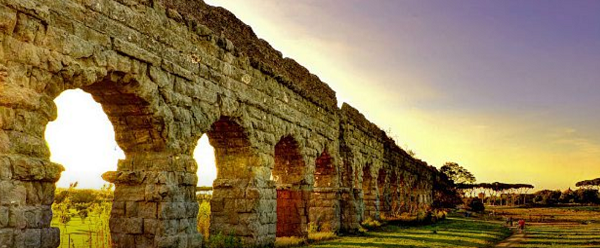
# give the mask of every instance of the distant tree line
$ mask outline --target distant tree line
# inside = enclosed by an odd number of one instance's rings
[[[595,189],[585,188],[580,188],[575,190],[568,189],[564,191],[556,190],[542,190],[535,193],[532,200],[533,204],[540,206],[554,206],[558,204],[600,204],[599,190]]]
[[[525,204],[527,192],[535,186],[528,184],[513,184],[494,182],[495,183],[462,184],[458,184],[457,188],[461,190],[465,198],[473,198],[477,197],[487,201],[488,205],[516,205]]]
[[[585,180],[581,181],[576,183],[576,186],[581,188],[588,189],[594,189],[599,190],[600,188],[600,178],[595,178],[597,179]]]

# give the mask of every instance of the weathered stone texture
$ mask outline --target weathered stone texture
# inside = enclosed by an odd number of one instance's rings
[[[57,110],[53,100],[65,90],[81,88],[101,104],[115,130],[116,140],[127,156],[118,163],[117,170],[103,174],[105,180],[115,183],[115,195],[110,222],[111,233],[116,247],[200,247],[203,239],[196,229],[197,202],[195,197],[197,164],[191,155],[197,140],[206,132],[215,151],[218,173],[214,186],[210,232],[231,234],[241,238],[246,245],[271,245],[277,236],[306,235],[311,222],[322,230],[339,231],[355,231],[361,220],[428,207],[432,200],[432,187],[438,172],[423,162],[411,158],[380,130],[355,109],[346,104],[338,110],[334,91],[304,68],[255,36],[251,29],[226,10],[208,6],[201,1],[93,0],[78,1],[58,0],[0,0],[0,247],[58,247],[59,229],[50,228],[51,210],[56,182],[64,168],[49,161],[50,153],[43,136],[46,124],[56,118]]]

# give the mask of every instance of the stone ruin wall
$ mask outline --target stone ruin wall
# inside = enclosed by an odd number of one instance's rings
[[[117,171],[104,173],[103,178],[115,184],[115,196],[110,220],[111,236],[116,247],[200,247],[203,239],[196,229],[197,203],[195,197],[197,164],[191,155],[198,140],[206,132],[215,151],[218,172],[211,203],[211,233],[225,232],[240,237],[248,245],[272,245],[276,236],[305,235],[310,222],[317,223],[322,230],[353,231],[363,219],[428,207],[431,202],[433,179],[437,171],[423,162],[412,159],[378,128],[347,104],[338,110],[334,91],[294,61],[286,58],[254,35],[251,29],[224,9],[207,6],[202,1],[100,0],[0,0],[0,247],[58,247],[60,230],[50,227],[55,184],[64,168],[49,161],[50,153],[44,138],[45,126],[57,116],[54,99],[67,89],[84,89],[100,104],[114,126],[116,140],[127,156],[117,164]]]

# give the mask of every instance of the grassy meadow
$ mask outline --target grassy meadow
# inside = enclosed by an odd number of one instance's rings
[[[59,223],[58,219],[54,217],[51,226],[60,228],[61,236],[61,241],[60,248],[78,247],[88,248],[86,247],[97,248],[105,248],[112,247],[109,245],[110,235],[107,225],[107,220],[99,216],[91,216],[86,218],[85,222],[79,217],[73,217],[66,226]]]
[[[509,236],[512,233],[498,221],[486,221],[473,218],[451,217],[435,224],[422,226],[387,225],[376,231],[370,231],[358,236],[348,236],[328,241],[311,244],[304,247],[371,247],[375,248],[382,247],[451,247],[455,248],[478,247],[485,247],[495,244]]]
[[[354,236],[337,236],[330,232],[309,232],[308,243],[304,239],[292,238],[277,238],[276,247],[374,247],[450,247],[454,248],[483,247],[600,247],[600,206],[574,206],[542,207],[540,208],[500,207],[488,206],[485,213],[467,217],[457,214],[450,214],[448,218],[431,225],[411,225],[396,221],[384,226],[370,226],[370,230]],[[66,193],[59,193],[58,202],[53,206],[54,216],[51,225],[61,229],[61,248],[81,247],[86,248],[101,248],[110,247],[110,236],[108,224],[112,194],[110,187],[91,193],[85,190],[68,189]],[[209,195],[199,195],[198,230],[206,236],[204,247],[242,247],[241,243],[232,237],[208,237],[210,213]],[[525,233],[512,235],[516,227],[507,227],[504,220],[510,216],[515,220],[522,219],[526,220],[527,224]]]
[[[587,247],[600,247],[600,224],[589,224],[567,223],[547,223],[543,224],[537,223],[533,223],[527,227],[523,239],[509,247],[525,247],[529,248],[538,247],[568,247],[572,248]]]

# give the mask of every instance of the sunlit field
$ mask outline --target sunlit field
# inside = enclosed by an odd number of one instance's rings
[[[518,207],[500,207],[488,206],[485,213],[477,214],[467,217],[462,214],[452,213],[448,218],[430,225],[403,224],[406,222],[392,222],[380,227],[366,227],[361,234],[336,237],[333,233],[309,232],[308,239],[289,238],[285,239],[277,238],[276,247],[449,247],[457,248],[482,247],[600,247],[600,206],[574,206],[569,206],[530,208]],[[53,206],[53,216],[52,225],[61,229],[61,247],[110,247],[111,238],[108,224],[112,194],[111,188],[106,187],[102,190],[81,190],[73,188],[67,189],[59,189],[57,193],[57,201]],[[205,236],[204,247],[243,247],[239,240],[225,235],[209,237],[208,232],[210,221],[210,195],[202,194],[197,196],[199,201],[198,230]],[[527,222],[524,234],[517,233],[515,226],[509,227],[505,221],[508,216],[514,220],[523,219]]]
[[[334,240],[312,244],[305,247],[454,247],[458,248],[463,247],[484,247],[492,245],[506,238],[511,234],[510,230],[497,221],[486,221],[473,218],[452,217],[432,225],[414,227],[389,225],[378,231],[370,231],[359,236],[343,237]]]
[[[520,242],[510,247],[594,247],[600,247],[600,224],[595,223],[589,224],[565,223],[552,223],[540,224],[536,223],[526,227],[525,238]]]
[[[497,217],[506,217],[511,216],[515,219],[523,219],[529,222],[539,222],[543,223],[558,222],[572,222],[581,223],[596,222],[600,223],[600,206],[558,206],[560,207],[542,208],[529,208],[507,207],[488,207],[488,211],[494,211]]]

